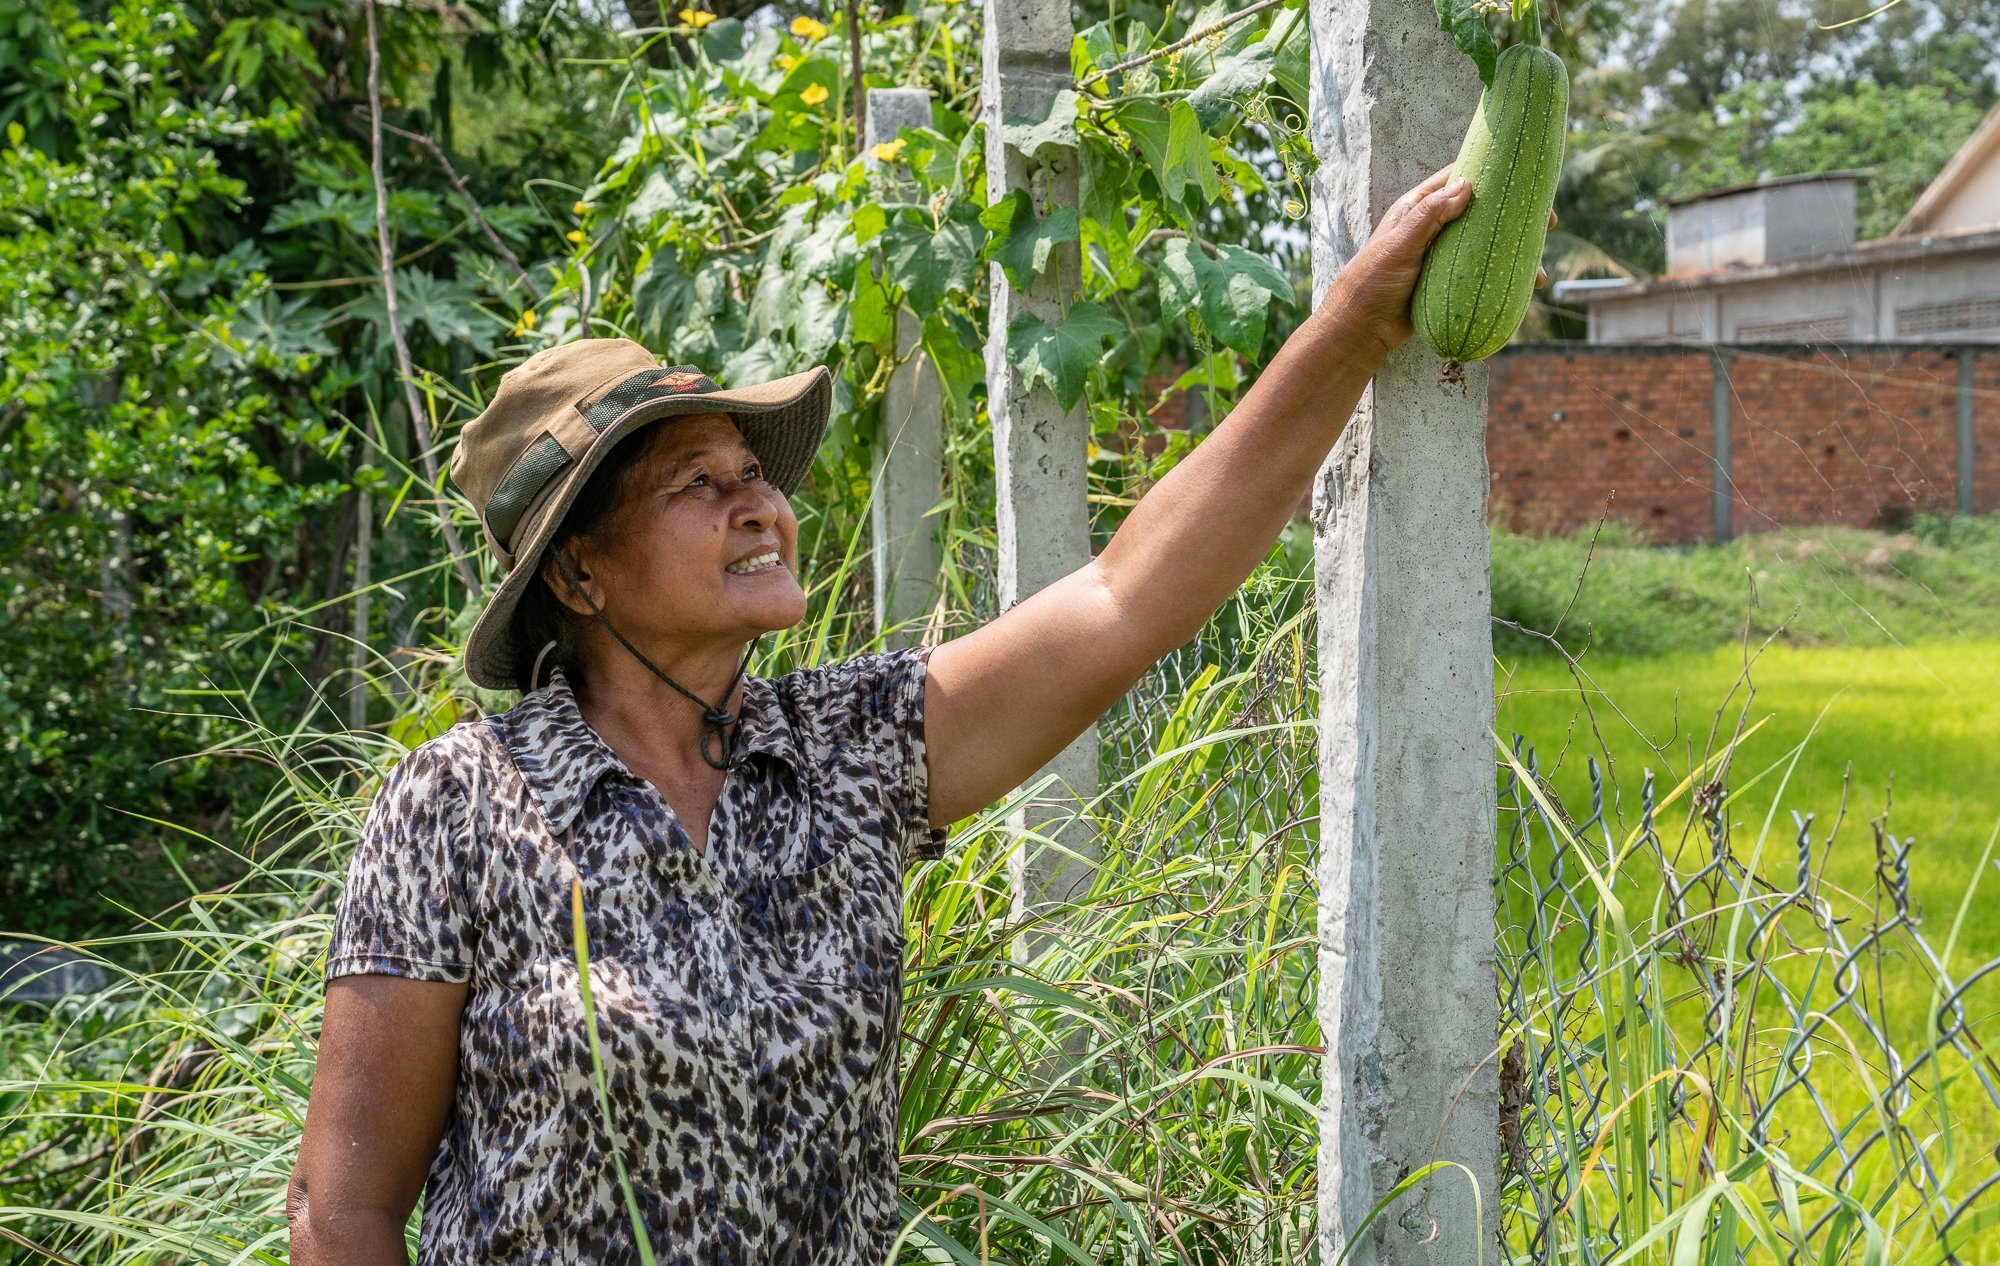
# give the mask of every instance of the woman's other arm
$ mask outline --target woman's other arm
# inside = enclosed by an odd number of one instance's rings
[[[301,1147],[288,1194],[291,1266],[409,1266],[403,1230],[418,1200],[448,1119],[455,1089],[460,1021],[468,986],[370,974],[339,977],[329,982],[316,1070]]]
[[[1469,186],[1446,187],[1447,168],[1402,197],[1226,419],[1138,503],[1100,556],[978,630],[937,648],[929,662],[924,711],[932,824],[940,827],[979,810],[1028,778],[1105,711],[1159,658],[1187,642],[1268,553],[1344,427],[1385,354],[1412,333],[1407,309],[1424,248],[1468,202]]]

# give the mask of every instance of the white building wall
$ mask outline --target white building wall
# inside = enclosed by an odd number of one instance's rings
[[[1965,339],[2000,342],[2000,247],[1991,250],[1967,252],[1724,284],[1668,286],[1640,296],[1594,300],[1590,306],[1590,343],[1783,342],[1909,340],[1936,342]]]
[[[1966,334],[2000,337],[2000,252],[1920,260],[1894,270],[1883,270],[1881,305],[1885,337],[1900,339],[1945,339]]]
[[[1765,259],[1766,190],[1752,190],[1732,196],[1707,199],[1669,207],[1667,226],[1667,273],[1671,275],[1710,271],[1732,263],[1755,264]]]
[[[2000,225],[2000,163],[1990,160],[1968,174],[1966,180],[1951,197],[1938,207],[1923,232],[1933,234]]]

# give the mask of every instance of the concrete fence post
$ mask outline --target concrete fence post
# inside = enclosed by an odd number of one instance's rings
[[[1486,366],[1469,366],[1467,387],[1440,385],[1441,360],[1413,338],[1389,356],[1324,467],[1313,494],[1321,686],[1320,1019],[1326,1047],[1320,1147],[1320,1260],[1332,1261],[1352,1243],[1351,1263],[1472,1265],[1494,1241],[1499,1200],[1498,1081],[1494,882],[1497,810],[1486,503]],[[1310,0],[1312,60],[1310,119],[1317,156],[1310,229],[1316,302],[1398,195],[1453,159],[1481,89],[1475,70],[1436,27],[1432,7],[1399,0]],[[1466,1167],[1440,1169],[1358,1234],[1369,1210],[1405,1177],[1436,1160]]]
[[[1956,444],[1956,489],[1958,510],[1964,514],[1974,514],[1976,505],[1974,471],[1976,455],[1975,414],[1975,374],[1977,351],[1973,346],[1967,345],[1960,348],[1957,355]]]
[[[1711,402],[1712,484],[1712,535],[1716,543],[1728,542],[1733,536],[1733,484],[1731,470],[1732,428],[1732,399],[1731,362],[1727,349],[1717,346],[1711,349],[1713,372]]]
[[[895,345],[899,363],[886,386],[874,452],[871,515],[875,617],[889,647],[908,647],[923,638],[922,618],[935,607],[942,556],[936,519],[928,516],[938,503],[943,479],[943,409],[941,385],[936,368],[920,350],[922,317],[904,308],[895,315]],[[895,140],[900,129],[931,126],[930,94],[924,89],[868,89],[865,141],[869,147]],[[893,188],[906,194],[913,184],[900,166]]]
[[[1014,288],[998,262],[991,266],[986,372],[996,471],[999,606],[1004,610],[1089,562],[1091,555],[1087,494],[1088,413],[1082,401],[1066,412],[1046,385],[1029,386],[1007,358],[1008,328],[1017,317],[1031,313],[1054,327],[1081,286],[1079,249],[1074,241],[1055,246],[1050,262],[1029,289]],[[1077,202],[1079,158],[1072,147],[1048,146],[1031,159],[1003,139],[1009,120],[1046,118],[1059,91],[1074,87],[1069,65],[1073,31],[1068,0],[989,0],[985,12],[982,101],[986,130],[989,198],[996,201],[1016,190],[1027,191],[1039,215]],[[1087,890],[1097,854],[1092,834],[1080,820],[1063,829],[1059,823],[1099,790],[1099,735],[1094,725],[1035,777],[1056,776],[1055,787],[1014,817],[1014,830],[1043,833],[1084,858],[1079,864],[1054,846],[1026,838],[1012,858],[1010,873],[1017,915],[1043,901],[1065,901]]]

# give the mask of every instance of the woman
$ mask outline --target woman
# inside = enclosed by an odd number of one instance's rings
[[[1159,657],[1186,642],[1267,553],[1387,351],[1409,336],[1408,301],[1425,245],[1470,197],[1441,171],[1404,197],[1231,414],[1137,505],[1099,558],[974,632],[938,647],[871,656],[770,681],[742,675],[751,643],[804,617],[789,493],[808,472],[830,401],[824,369],[729,393],[622,340],[590,340],[543,351],[506,376],[490,407],[463,431],[452,467],[509,574],[466,644],[472,680],[526,692],[511,713],[459,726],[406,756],[377,796],[336,917],[317,1074],[289,1201],[293,1266],[405,1264],[403,1226],[422,1193],[421,1263],[638,1262],[612,1149],[630,1177],[658,1262],[855,1264],[880,1261],[898,1228],[896,1075],[901,975],[900,870],[940,847],[944,829],[1025,781],[1119,698]],[[581,885],[615,1144],[596,1110],[572,940],[571,885]]]

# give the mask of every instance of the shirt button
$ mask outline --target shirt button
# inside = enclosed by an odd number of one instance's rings
[[[711,892],[703,892],[697,896],[697,903],[702,911],[709,916],[716,916],[720,911],[721,905],[719,897]]]
[[[725,1017],[732,1016],[736,1009],[736,1000],[732,997],[723,997],[717,1004],[718,1013]]]
[[[747,1207],[741,1204],[734,1204],[729,1208],[728,1215],[732,1222],[740,1226],[748,1226],[752,1220],[751,1214]]]

